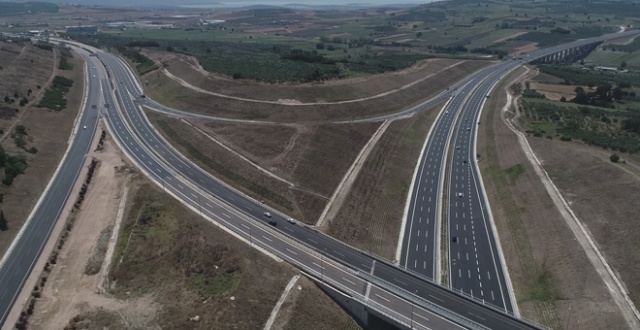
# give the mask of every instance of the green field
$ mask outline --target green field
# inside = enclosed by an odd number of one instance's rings
[[[455,0],[444,3],[437,2],[406,9],[379,8],[348,11],[314,11],[312,16],[292,9],[258,9],[237,12],[220,24],[206,25],[197,20],[168,29],[140,29],[136,28],[105,30],[103,34],[78,40],[106,47],[125,46],[133,41],[155,41],[158,48],[195,56],[205,69],[234,77],[270,82],[305,82],[359,76],[401,69],[411,65],[418,59],[433,56],[445,57],[490,56],[499,59],[523,46],[534,43],[541,47],[562,43],[615,31],[621,26],[633,25],[640,15],[634,4],[605,0],[597,0],[586,5],[582,3],[536,2],[521,0],[501,0],[484,3],[468,0]],[[594,55],[593,59],[602,65],[625,60],[629,66],[634,68],[639,64],[634,54],[611,54],[617,56]],[[144,65],[139,72],[148,72],[154,66]],[[496,42],[511,35],[515,36],[507,41]],[[305,56],[292,54],[301,50]]]

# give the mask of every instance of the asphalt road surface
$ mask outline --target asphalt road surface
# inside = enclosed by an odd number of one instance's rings
[[[100,94],[100,85],[98,79],[94,78],[96,73],[93,62],[98,63],[96,60],[88,62],[88,97],[75,128],[76,132],[58,169],[44,194],[31,214],[28,221],[3,259],[0,268],[0,325],[3,324],[9,312],[49,237],[64,206],[83,164],[98,123],[98,107],[93,107]]]
[[[117,141],[129,156],[136,158],[136,163],[172,194],[201,212],[245,234],[232,220],[224,220],[231,207],[242,217],[252,219],[248,227],[261,228],[267,220],[262,216],[264,207],[211,177],[174,150],[154,130],[134,102],[148,102],[140,97],[140,88],[124,64],[106,53],[103,59],[105,64],[112,62],[108,69],[119,93],[124,94],[121,99],[130,124],[121,121],[119,131],[132,133],[121,136],[116,132],[117,118],[109,109],[116,109],[113,99],[105,92],[108,88],[105,74],[93,68],[94,60],[88,56],[88,99],[76,128],[86,126],[87,130],[79,129],[47,190],[32,213],[20,234],[2,260],[0,267],[0,324],[4,323],[8,313],[48,238],[75,181],[89,147],[89,140],[97,127],[98,109],[91,106],[100,101],[100,89],[102,85],[108,124]],[[328,258],[353,268],[357,273],[367,274],[373,270],[375,280],[388,290],[396,288],[405,293],[409,292],[440,306],[445,309],[491,328],[532,329],[536,327],[476,303],[456,293],[433,284],[421,278],[323,235],[306,226],[287,223],[284,216],[272,212],[278,231],[298,243],[314,249]],[[421,109],[417,107],[399,113],[355,121],[376,121],[403,116]],[[530,53],[524,62],[568,47],[564,45]],[[475,78],[490,74],[492,69],[488,68],[472,75],[455,86],[461,86]],[[574,46],[611,38],[605,36],[570,44]],[[280,254],[286,253],[274,247],[278,244],[270,241],[264,236],[269,246]],[[439,96],[442,100],[459,88],[452,88]],[[616,34],[616,36],[631,35],[637,31]],[[377,269],[388,267],[388,272],[379,273]],[[216,211],[213,205],[225,205]],[[253,232],[249,229],[249,237],[253,240]],[[257,221],[264,223],[259,226],[253,226]],[[125,86],[117,87],[119,80]]]
[[[371,274],[393,287],[438,304],[446,304],[455,311],[457,306],[466,306],[473,303],[461,296],[406,272],[399,268],[346,245],[325,235],[306,225],[288,223],[285,216],[271,210],[220,182],[193,164],[169,145],[150,124],[140,109],[139,104],[146,104],[148,98],[143,98],[133,75],[121,60],[110,54],[102,53],[98,56],[108,67],[115,86],[120,96],[126,118],[121,124],[114,124],[115,129],[134,132],[135,136],[125,137],[117,137],[136,158],[136,162],[167,189],[173,191],[190,201],[195,209],[226,223],[229,228],[239,228],[233,215],[223,209],[216,211],[214,201],[233,208],[244,217],[260,222],[260,226],[253,224],[243,224],[251,229],[249,233],[249,240],[259,236],[253,234],[257,229],[267,225],[269,220],[275,220],[277,225],[270,228],[316,251],[327,258],[338,262],[361,274]],[[513,328],[533,328],[532,326],[513,319],[492,309],[481,306],[477,312],[469,314],[464,309],[460,311],[464,318],[481,323],[487,322],[494,328],[499,327],[500,322],[507,322]],[[293,257],[288,250],[278,250],[277,255]],[[110,111],[107,117],[111,121],[116,115]],[[263,215],[267,211],[273,215],[270,219]],[[488,313],[494,316],[483,315]]]
[[[427,139],[412,186],[400,255],[400,266],[432,280],[439,276],[440,257],[440,229],[443,206],[447,216],[449,283],[453,289],[480,301],[509,313],[513,313],[513,307],[499,253],[499,248],[494,236],[489,210],[476,164],[475,145],[475,135],[482,103],[495,84],[506,74],[522,64],[567,48],[585,45],[615,37],[637,34],[637,30],[577,41],[572,43],[535,51],[515,60],[508,60],[482,70],[464,80],[460,88],[451,90],[452,98],[443,109]],[[448,165],[450,175],[445,185],[444,178]],[[446,199],[443,193],[445,186],[447,190]]]

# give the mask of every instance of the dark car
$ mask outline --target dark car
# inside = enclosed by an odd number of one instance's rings
[[[458,240],[457,236],[453,236],[452,238],[452,242],[455,243],[459,242],[458,241]]]
[[[268,221],[270,225],[275,226],[277,226],[277,221],[275,219],[271,219]]]

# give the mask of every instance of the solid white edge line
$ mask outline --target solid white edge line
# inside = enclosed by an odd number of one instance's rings
[[[18,233],[12,242],[9,248],[5,253],[0,263],[0,270],[4,265],[8,257],[13,251],[18,242],[30,224],[36,211],[37,210],[47,194],[61,169],[62,165],[66,159],[71,148],[72,143],[68,143],[68,146],[63,157],[59,163],[57,168],[53,175],[50,179],[46,187],[35,206],[33,208],[27,219]],[[81,105],[79,113],[81,115],[84,111],[88,95],[88,79],[86,74],[85,76],[85,96]],[[76,135],[78,128],[77,125],[71,134],[68,142],[71,142]],[[87,65],[85,61],[85,72],[89,73],[86,70]],[[76,126],[78,123],[78,115],[75,124]]]
[[[399,234],[395,257],[395,264],[399,265],[401,257],[402,251],[403,242],[405,234],[405,229],[410,206],[411,202],[411,199],[417,176],[422,163],[422,159],[426,150],[434,129],[439,120],[444,113],[444,109],[448,106],[449,102],[453,99],[452,95],[446,102],[440,110],[431,127],[428,133],[422,148],[422,150],[417,160],[412,179],[407,195],[406,199],[404,212],[402,218]]]
[[[481,189],[489,218],[489,222],[494,236],[498,253],[498,257],[503,271],[505,282],[507,286],[507,291],[512,303],[512,307],[515,317],[520,318],[520,313],[510,277],[502,249],[497,229],[493,220],[494,218],[491,209],[488,197],[484,188],[484,182],[476,159],[474,159],[474,167],[478,174],[478,178],[483,189]],[[498,83],[514,70],[521,66],[516,66],[507,72],[490,88],[488,93],[490,94]],[[478,126],[476,122],[475,129],[475,142],[473,147],[474,155],[477,155],[477,144]],[[487,99],[485,97],[478,113],[478,120],[480,119]]]

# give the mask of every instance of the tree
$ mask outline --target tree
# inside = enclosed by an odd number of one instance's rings
[[[573,100],[574,103],[581,104],[589,104],[589,100],[587,95],[582,87],[579,86],[575,88],[576,95]]]
[[[618,162],[620,158],[619,155],[618,155],[614,153],[610,157],[610,161],[614,163],[617,163]]]
[[[5,231],[9,229],[8,226],[8,224],[3,212],[3,211],[0,210],[0,231]]]
[[[620,63],[620,68],[625,68],[627,67],[627,63],[626,61],[622,61],[621,65]]]
[[[614,100],[618,100],[618,101],[622,99],[626,93],[619,87],[615,87],[612,91],[612,96]]]

